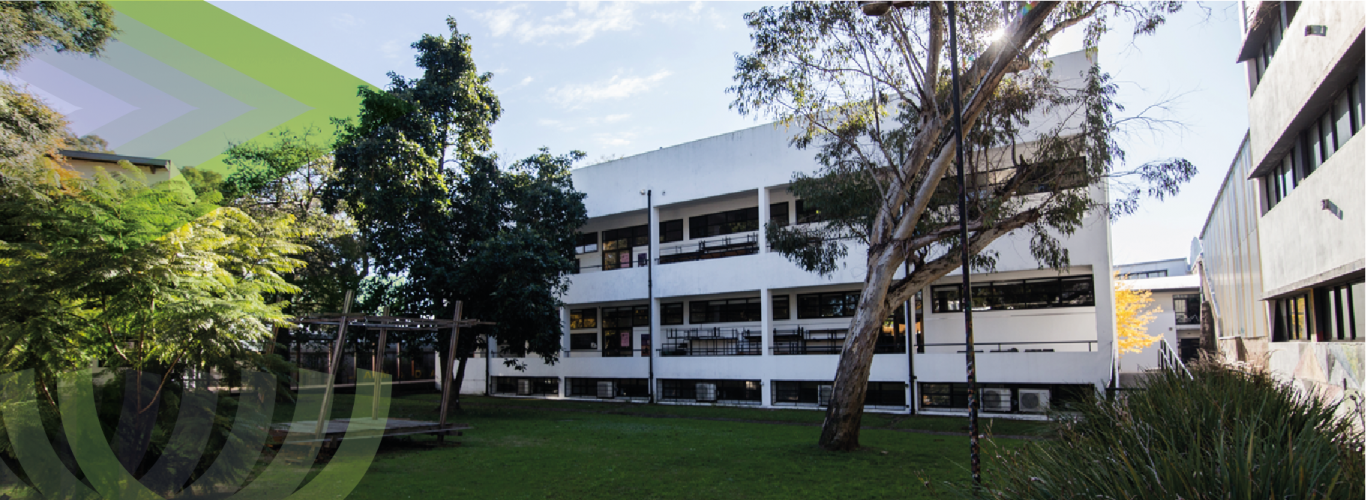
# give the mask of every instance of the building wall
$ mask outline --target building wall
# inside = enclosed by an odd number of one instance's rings
[[[1201,251],[1200,264],[1203,293],[1214,314],[1215,335],[1221,339],[1229,337],[1264,338],[1269,337],[1269,319],[1266,305],[1263,301],[1262,259],[1258,226],[1263,203],[1259,180],[1247,178],[1251,168],[1251,154],[1248,141],[1245,137],[1232,163],[1211,209],[1198,241]]]
[[[1274,297],[1363,270],[1366,265],[1366,197],[1366,133],[1358,133],[1310,175],[1304,178],[1287,197],[1265,212],[1260,221],[1260,241],[1265,297]],[[1333,211],[1326,205],[1330,203],[1338,209]]]
[[[1253,164],[1259,166],[1270,157],[1278,156],[1289,145],[1287,132],[1298,130],[1301,122],[1312,117],[1304,116],[1304,110],[1312,107],[1313,101],[1339,63],[1346,60],[1353,66],[1361,64],[1360,41],[1366,22],[1366,2],[1299,2],[1298,10],[1285,30],[1285,35],[1264,75],[1249,98],[1250,138]],[[1304,29],[1309,25],[1328,25],[1327,36],[1307,36]],[[1278,8],[1279,2],[1259,2],[1257,8]],[[1354,44],[1358,47],[1354,58],[1349,52]]]
[[[1116,272],[1122,277],[1128,275],[1141,275],[1142,273],[1161,272],[1165,272],[1165,276],[1180,276],[1190,274],[1188,260],[1181,258],[1117,265],[1114,266]],[[1135,276],[1131,279],[1138,279],[1144,276]]]
[[[1177,324],[1174,302],[1177,295],[1198,294],[1200,289],[1193,288],[1185,290],[1160,290],[1151,292],[1152,302],[1148,310],[1154,312],[1154,319],[1148,324],[1146,333],[1150,335],[1161,336],[1174,351],[1180,354],[1181,339],[1199,339],[1199,324]],[[1138,352],[1120,353],[1120,371],[1125,372],[1141,372],[1159,367],[1160,345],[1155,342]],[[1141,280],[1131,280],[1135,289],[1142,289]]]

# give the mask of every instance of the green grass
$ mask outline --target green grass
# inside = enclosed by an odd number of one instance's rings
[[[892,415],[867,415],[861,439],[864,449],[850,453],[825,452],[814,446],[820,430],[818,424],[824,414],[814,411],[647,405],[464,397],[464,410],[451,420],[472,425],[456,446],[436,446],[434,437],[387,440],[350,499],[394,499],[444,497],[493,499],[516,498],[687,498],[935,498],[945,482],[967,479],[967,437],[892,430],[907,429],[956,432],[965,425],[965,419],[941,417],[896,418]],[[419,394],[394,398],[389,415],[398,418],[435,419],[436,394]],[[989,474],[998,449],[1016,449],[1022,441],[999,439],[984,442],[983,461]],[[998,434],[1038,432],[1041,424],[1003,421],[994,423]],[[351,395],[339,395],[334,416],[348,415]]]

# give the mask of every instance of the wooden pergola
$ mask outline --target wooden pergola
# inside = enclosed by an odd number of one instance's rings
[[[347,428],[343,425],[332,426],[327,416],[332,400],[336,376],[341,364],[348,328],[379,329],[379,336],[373,366],[377,375],[383,372],[382,359],[389,332],[435,332],[447,329],[451,331],[450,344],[441,374],[442,390],[438,422],[417,422],[390,418],[382,435],[399,435],[425,433],[437,435],[439,442],[446,435],[468,427],[447,423],[451,394],[450,376],[453,372],[455,354],[460,336],[460,329],[480,325],[490,325],[495,323],[462,318],[463,301],[456,301],[454,319],[415,318],[396,316],[353,315],[349,313],[351,295],[347,293],[345,313],[313,314],[293,319],[294,324],[317,326],[337,326],[337,334],[329,359],[327,376],[321,410],[313,430],[316,442],[337,443]],[[377,418],[379,411],[379,397],[381,389],[381,376],[372,376],[375,396],[372,400],[371,419]],[[357,425],[352,419],[341,419],[333,422],[340,424],[345,420],[348,425]],[[296,426],[291,423],[290,431]]]

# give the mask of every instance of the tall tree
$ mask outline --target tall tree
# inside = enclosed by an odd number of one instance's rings
[[[448,318],[456,300],[466,301],[465,314],[499,324],[492,333],[521,353],[531,351],[553,362],[559,355],[558,294],[563,291],[565,275],[572,271],[572,234],[585,220],[581,194],[573,192],[567,170],[583,153],[557,157],[545,152],[502,169],[493,155],[489,126],[499,118],[502,109],[489,84],[493,75],[476,71],[469,36],[459,32],[454,19],[448,19],[450,37],[427,35],[413,45],[423,77],[409,80],[391,72],[387,93],[361,88],[362,110],[357,121],[343,122],[336,150],[336,177],[327,187],[329,203],[345,203],[357,223],[377,273],[388,276],[386,296],[402,298],[397,311]],[[462,336],[458,352],[462,374],[465,360],[477,346],[474,332]],[[443,333],[430,339],[444,353],[450,338]]]
[[[290,276],[290,282],[299,287],[299,292],[289,296],[291,314],[341,310],[346,290],[356,290],[368,273],[368,261],[354,223],[343,204],[324,210],[324,189],[336,176],[331,146],[314,139],[318,131],[309,129],[299,133],[287,130],[272,133],[267,141],[234,144],[227,149],[225,162],[235,168],[229,176],[216,182],[223,193],[225,205],[239,208],[258,218],[277,218],[287,214],[294,218],[297,243],[313,249],[300,257],[307,264]]]
[[[823,273],[833,271],[853,240],[867,245],[867,275],[841,356],[819,444],[828,450],[856,449],[869,370],[883,317],[929,284],[961,266],[958,215],[953,203],[961,189],[967,191],[970,265],[990,269],[995,260],[980,253],[994,241],[1017,230],[1029,231],[1032,254],[1046,267],[1065,268],[1069,259],[1060,239],[1075,232],[1089,213],[1119,214],[1133,211],[1143,193],[1159,198],[1172,194],[1195,173],[1195,167],[1183,159],[1165,159],[1126,170],[1114,129],[1124,123],[1110,77],[1095,67],[1067,87],[1052,76],[1045,60],[1050,39],[1069,27],[1082,25],[1088,51],[1117,16],[1133,20],[1136,34],[1152,33],[1179,4],[1067,3],[960,3],[959,36],[964,144],[968,186],[958,186],[951,167],[955,162],[945,4],[939,2],[907,3],[879,17],[865,16],[854,2],[839,2],[767,7],[746,15],[755,52],[737,57],[733,107],[744,114],[769,114],[797,129],[794,146],[816,148],[821,168],[811,175],[794,174],[792,191],[820,212],[825,223],[766,229],[772,247],[806,269]],[[1107,205],[1103,187],[1107,180],[1132,176],[1144,180]],[[1050,114],[1060,118],[1055,126],[1029,120]],[[899,279],[896,274],[907,264],[911,272]]]

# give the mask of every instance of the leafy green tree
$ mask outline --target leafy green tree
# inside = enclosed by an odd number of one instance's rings
[[[92,181],[71,180],[62,188],[42,189],[6,179],[0,186],[0,283],[7,291],[0,300],[0,371],[35,369],[39,388],[51,405],[55,374],[96,364],[108,368],[163,373],[162,384],[189,368],[234,372],[244,366],[278,368],[257,351],[274,325],[283,323],[282,303],[269,303],[267,296],[296,290],[283,277],[303,263],[292,256],[308,249],[292,242],[293,217],[258,220],[235,208],[213,206],[217,193],[194,195],[176,180],[148,187],[143,179],[122,175],[116,178],[101,171]]]
[[[357,290],[368,272],[368,260],[354,223],[343,204],[326,211],[323,202],[324,189],[336,176],[331,147],[315,140],[316,130],[309,129],[299,133],[288,131],[272,132],[268,141],[236,144],[228,147],[226,163],[234,167],[233,172],[217,186],[224,194],[226,205],[242,209],[255,217],[276,218],[286,215],[294,217],[296,242],[313,250],[300,257],[307,264],[288,277],[300,290],[288,297],[292,304],[287,312],[295,314],[341,310],[346,290]]]
[[[946,6],[939,2],[908,3],[879,17],[865,16],[854,2],[770,6],[746,15],[755,52],[737,57],[733,107],[742,113],[775,116],[795,129],[794,146],[816,149],[821,168],[809,175],[794,174],[791,190],[819,213],[824,223],[766,229],[771,247],[811,272],[829,273],[848,252],[850,241],[867,245],[867,276],[840,360],[820,442],[826,450],[856,449],[870,364],[883,318],[926,286],[962,265],[956,200],[961,189],[967,191],[970,265],[990,269],[994,256],[981,253],[990,243],[1014,231],[1028,231],[1031,251],[1043,266],[1065,269],[1069,255],[1059,239],[1075,233],[1088,214],[1117,215],[1134,211],[1141,195],[1170,196],[1195,173],[1195,167],[1181,158],[1158,160],[1126,171],[1117,128],[1143,118],[1116,118],[1115,85],[1098,67],[1064,85],[1050,73],[1047,50],[1051,39],[1068,27],[1081,25],[1089,51],[1118,16],[1133,20],[1136,35],[1152,33],[1180,3],[1038,2],[1022,12],[1017,2],[959,4],[959,30],[964,161],[969,185],[956,185]],[[1117,195],[1104,193],[1105,182],[1138,178]],[[896,277],[904,265],[910,269],[905,277]]]
[[[448,19],[450,37],[427,35],[413,45],[423,77],[409,80],[393,73],[387,93],[361,88],[363,104],[358,121],[342,122],[336,153],[337,175],[328,188],[330,203],[344,203],[357,224],[376,272],[390,277],[374,295],[401,298],[394,310],[443,318],[451,316],[456,299],[465,301],[466,316],[500,323],[488,331],[520,353],[533,352],[550,361],[558,360],[560,327],[557,297],[565,288],[565,276],[573,270],[572,234],[586,219],[581,193],[574,192],[567,170],[583,153],[553,156],[547,150],[503,169],[488,151],[492,145],[489,127],[501,115],[501,107],[489,84],[492,74],[476,72],[469,36],[458,32],[454,19]],[[476,332],[467,332],[457,349],[462,375],[465,360],[478,345]],[[450,339],[445,331],[428,338],[443,354]]]

